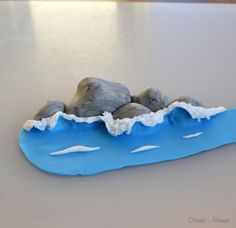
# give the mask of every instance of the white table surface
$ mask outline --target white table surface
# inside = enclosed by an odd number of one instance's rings
[[[24,121],[31,118],[47,99],[56,98],[68,102],[74,94],[78,82],[85,76],[99,76],[105,79],[121,82],[129,86],[133,94],[151,86],[156,86],[169,96],[174,97],[181,94],[189,94],[199,99],[208,106],[222,105],[228,108],[236,106],[236,5],[129,3],[83,3],[71,1],[67,2],[14,2],[0,2],[0,98],[1,102],[0,129],[1,136],[0,141],[1,150],[0,169],[0,228],[63,228],[67,227],[94,228],[125,228],[216,227],[236,227],[236,145],[230,145],[181,160],[120,170],[89,177],[64,177],[46,174],[33,167],[23,156],[18,147],[18,134]],[[214,217],[218,219],[225,219],[224,223],[218,224],[216,220],[210,220]]]

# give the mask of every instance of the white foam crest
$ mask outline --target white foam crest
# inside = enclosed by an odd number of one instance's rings
[[[199,120],[204,118],[209,119],[213,116],[223,112],[226,110],[224,107],[206,108],[198,106],[194,106],[183,102],[175,102],[163,109],[156,112],[152,112],[148,114],[139,115],[132,118],[127,118],[114,120],[112,114],[108,112],[104,112],[103,116],[85,117],[78,117],[74,115],[58,112],[51,117],[45,118],[39,121],[33,120],[27,120],[23,126],[24,130],[30,131],[33,127],[42,131],[46,129],[51,130],[56,126],[59,117],[61,117],[68,120],[72,120],[76,122],[92,123],[98,121],[103,121],[105,124],[108,131],[111,135],[116,136],[123,134],[123,133],[130,134],[133,126],[137,122],[139,122],[146,126],[152,127],[156,125],[164,122],[164,117],[174,109],[177,108],[182,108],[186,110],[190,114],[193,119],[197,119]]]

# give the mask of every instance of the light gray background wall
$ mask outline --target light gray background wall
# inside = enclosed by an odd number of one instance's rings
[[[230,145],[181,160],[158,164],[120,170],[89,177],[62,177],[46,174],[36,169],[27,162],[18,148],[18,133],[24,121],[32,117],[36,110],[41,107],[48,98],[56,98],[68,102],[71,98],[80,79],[86,76],[97,76],[127,84],[134,94],[150,86],[158,87],[172,98],[180,94],[189,94],[199,99],[208,106],[223,105],[227,107],[236,107],[236,91],[235,87],[236,65],[236,5],[125,3],[115,3],[43,2],[34,2],[0,2],[0,99],[1,103],[0,128],[1,157],[0,162],[0,227],[9,228],[45,228],[58,227],[108,228],[133,227],[139,228],[176,227],[236,227],[236,182],[235,178],[236,168],[236,145]],[[214,216],[219,219],[226,219],[225,223],[219,224],[211,220]],[[199,219],[200,224],[194,223],[193,218]]]

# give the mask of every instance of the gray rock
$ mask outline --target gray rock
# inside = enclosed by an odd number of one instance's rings
[[[138,103],[143,105],[150,109],[151,111],[155,112],[161,109],[162,109],[168,105],[169,101],[168,97],[164,95],[157,89],[153,88],[150,88],[137,95],[133,96],[132,97],[132,102]]]
[[[184,102],[190,104],[194,106],[199,106],[204,107],[204,106],[201,102],[197,100],[192,97],[188,96],[180,96],[178,97],[172,101],[170,102],[172,103],[177,102],[175,101]]]
[[[116,110],[113,114],[113,118],[115,119],[132,118],[135,116],[141,115],[143,114],[147,114],[151,112],[151,110],[144,106],[140,104],[136,103],[130,103],[123,106]]]
[[[38,111],[34,117],[34,120],[40,120],[44,118],[50,117],[51,116],[57,112],[59,111],[64,112],[65,106],[66,105],[62,102],[57,100],[50,100],[48,101],[47,101],[46,105]]]
[[[75,95],[71,102],[67,105],[66,112],[70,114],[74,114],[81,117],[85,117],[101,115],[104,111],[113,112],[118,108],[126,104],[131,102],[131,98],[130,93],[127,87],[119,83],[112,82],[103,80],[98,78],[89,77],[82,80],[79,84]]]

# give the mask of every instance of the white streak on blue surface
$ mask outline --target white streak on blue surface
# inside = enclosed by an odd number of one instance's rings
[[[80,146],[74,146],[58,151],[48,153],[51,155],[61,155],[69,153],[81,152],[85,152],[94,151],[100,149],[100,147],[89,147],[78,145]]]
[[[182,137],[186,139],[188,139],[200,136],[203,132],[200,132],[196,133],[183,136]]]
[[[130,153],[135,153],[144,151],[153,149],[158,148],[160,148],[160,146],[150,145],[145,145],[147,146],[142,146],[136,149],[131,151]]]

